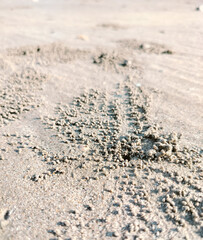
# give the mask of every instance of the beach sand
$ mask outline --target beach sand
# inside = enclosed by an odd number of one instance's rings
[[[203,12],[195,10],[202,2],[181,0],[177,1],[145,0],[141,1],[123,0],[74,0],[4,1],[0,1],[0,27],[1,31],[0,44],[0,240],[43,239],[147,239],[203,239],[203,165],[202,161],[203,127],[203,50],[202,46],[203,28]]]

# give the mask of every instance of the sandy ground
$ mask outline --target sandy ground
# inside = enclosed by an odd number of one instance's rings
[[[203,32],[203,12],[194,10],[202,1],[178,0],[165,1],[159,0],[73,0],[46,0],[32,1],[24,0],[12,1],[0,0],[0,7],[0,209],[0,239],[126,239],[201,239],[203,235],[203,173],[202,154],[203,132],[203,50],[202,46]]]

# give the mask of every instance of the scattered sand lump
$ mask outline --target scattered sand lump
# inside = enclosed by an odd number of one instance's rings
[[[122,166],[126,166],[131,163],[131,160],[135,161],[139,159],[146,161],[165,161],[184,164],[190,166],[198,160],[199,154],[194,150],[190,150],[186,148],[179,149],[179,138],[181,137],[174,133],[166,135],[161,134],[158,127],[149,124],[148,117],[149,102],[146,95],[144,95],[143,91],[140,87],[136,87],[130,82],[119,85],[117,90],[110,95],[94,90],[84,94],[79,97],[75,98],[70,106],[61,106],[57,108],[57,118],[47,118],[47,123],[53,128],[57,130],[64,143],[66,143],[70,152],[68,158],[74,160],[80,160],[81,156],[87,160],[96,162],[105,161],[115,162]]]
[[[104,93],[93,89],[75,98],[70,105],[60,105],[56,110],[56,117],[45,118],[51,129],[55,129],[59,136],[69,149],[69,154],[62,156],[49,156],[48,164],[60,165],[57,174],[62,174],[70,162],[79,162],[81,167],[89,163],[95,164],[94,172],[90,173],[90,165],[85,169],[89,174],[85,180],[92,179],[97,180],[100,172],[104,177],[123,168],[126,175],[113,175],[115,179],[119,179],[114,187],[105,184],[104,191],[109,193],[109,198],[112,200],[101,221],[106,231],[100,233],[101,237],[119,237],[123,238],[135,236],[142,239],[163,237],[175,228],[179,238],[183,240],[187,233],[181,233],[181,228],[192,229],[196,237],[202,236],[202,212],[203,208],[201,179],[197,178],[195,171],[203,171],[199,164],[201,155],[198,150],[185,148],[180,146],[180,135],[174,133],[162,134],[160,128],[149,123],[149,99],[141,87],[136,87],[130,82],[119,84],[117,89],[110,94]],[[72,232],[67,221],[59,228],[49,232],[58,237],[72,237]],[[87,224],[86,233],[93,234],[91,227],[86,220],[86,213],[70,221],[72,225],[77,227],[79,221]],[[93,221],[98,223],[95,225],[99,227],[97,210],[91,210]],[[115,222],[121,222],[121,226],[114,227],[107,221],[115,216]],[[44,177],[38,175],[39,179],[35,177],[31,180],[38,181]],[[156,210],[156,215],[151,209],[152,205]],[[75,173],[80,170],[75,166]],[[109,177],[105,177],[106,183]],[[157,221],[157,213],[160,217]],[[187,174],[182,173],[183,169]]]
[[[154,43],[142,43],[136,40],[132,39],[128,40],[123,40],[119,41],[121,47],[129,49],[135,50],[146,53],[161,54],[173,54],[173,52],[165,47],[166,46]]]
[[[26,68],[26,66],[23,70],[15,73],[12,73],[10,77],[8,77],[7,86],[0,90],[0,126],[6,124],[10,121],[12,121],[19,118],[20,114],[27,111],[31,111],[29,110],[40,105],[35,96],[35,91],[41,88],[43,82],[47,80],[47,76],[43,74],[39,73],[32,68]]]
[[[202,236],[202,212],[203,208],[202,193],[202,174],[203,170],[200,163],[201,155],[196,149],[189,149],[180,145],[179,135],[174,133],[168,134],[162,134],[160,128],[149,123],[149,106],[150,100],[144,90],[128,81],[118,85],[114,92],[106,93],[92,89],[75,98],[70,105],[59,105],[56,109],[55,115],[51,117],[45,117],[44,121],[51,129],[47,130],[50,134],[57,133],[48,144],[33,138],[24,140],[19,137],[8,137],[9,143],[17,149],[25,148],[34,150],[33,156],[43,160],[43,172],[31,173],[28,178],[39,183],[47,178],[60,176],[72,179],[80,184],[81,188],[86,186],[93,181],[105,183],[103,194],[109,204],[107,208],[102,209],[102,218],[98,209],[97,202],[92,205],[88,204],[81,214],[74,210],[67,217],[66,223],[61,219],[62,224],[56,229],[49,232],[56,237],[68,238],[74,235],[68,221],[71,220],[71,225],[78,229],[77,236],[81,236],[78,222],[87,225],[84,232],[92,236],[93,231],[91,226],[95,225],[101,238],[115,236],[124,238],[128,236],[139,238],[157,238],[172,234],[175,228],[176,238],[183,239],[191,232],[197,237]],[[92,222],[87,221],[87,211],[91,216]],[[111,223],[121,222],[118,227]],[[103,231],[98,230],[101,226],[105,227]],[[152,212],[152,206],[157,210]],[[186,232],[181,232],[184,227]],[[54,147],[51,142],[57,147]]]
[[[136,62],[133,56],[126,53],[125,52],[121,53],[119,51],[119,54],[116,50],[113,52],[101,51],[94,56],[93,59],[93,64],[95,64],[101,67],[105,71],[111,71],[117,73],[125,74],[131,72],[140,74],[140,68]]]
[[[41,65],[46,66],[52,64],[56,62],[65,63],[82,58],[87,56],[88,51],[70,49],[66,46],[62,44],[50,44],[37,47],[24,47],[16,49],[9,49],[4,52],[0,57],[0,69],[2,68],[6,74],[2,75],[2,77],[0,73],[0,83],[1,79],[4,85],[0,90],[0,127],[18,118],[22,112],[30,111],[30,109],[39,106],[40,101],[36,96],[36,90],[40,90],[44,81],[46,81],[48,78],[47,74],[42,74],[37,67]],[[11,65],[15,66],[15,72],[11,69],[8,68],[7,63],[3,59],[4,55],[12,64]]]
[[[83,59],[87,56],[88,52],[89,51],[68,48],[66,45],[58,43],[58,44],[54,43],[46,45],[43,45],[36,47],[29,46],[20,48],[16,50],[17,49],[11,49],[7,52],[9,56],[19,57],[29,59],[31,59],[33,63],[34,61],[39,65],[44,65],[46,66],[52,64],[56,62],[63,63],[67,63],[71,61],[79,59]]]

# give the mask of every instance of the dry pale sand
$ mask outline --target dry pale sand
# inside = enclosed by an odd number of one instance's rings
[[[0,240],[53,239],[143,239],[203,239],[203,166],[202,161],[203,119],[203,13],[195,10],[202,1],[190,0],[141,0],[44,0],[34,1],[22,0],[15,1],[0,0],[0,7],[0,209]]]

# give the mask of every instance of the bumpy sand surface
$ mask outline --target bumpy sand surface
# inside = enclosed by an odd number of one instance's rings
[[[202,160],[203,126],[202,122],[203,86],[203,52],[202,45],[203,13],[195,10],[200,1],[165,1],[157,0],[147,1],[113,0],[35,1],[0,1],[0,26],[1,32],[0,47],[0,240],[58,239],[134,239],[138,240],[159,239],[203,239],[203,165]]]

